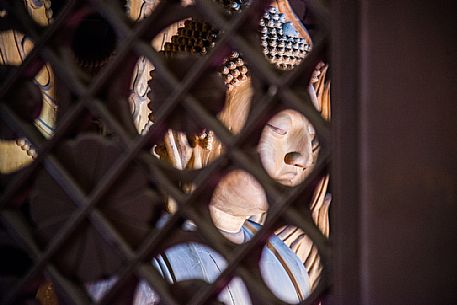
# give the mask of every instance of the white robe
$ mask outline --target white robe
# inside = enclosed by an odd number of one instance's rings
[[[272,236],[267,245],[263,250],[260,268],[263,280],[277,297],[289,303],[297,303],[307,297],[310,289],[308,273],[300,260],[278,237]],[[223,257],[213,250],[200,244],[194,243],[189,243],[170,248],[165,251],[165,256],[169,261],[171,268],[166,264],[163,256],[154,259],[152,263],[161,274],[168,282],[173,283],[172,272],[177,282],[192,279],[200,279],[209,283],[213,282],[226,267],[227,263]],[[228,305],[252,305],[246,287],[240,278],[235,277],[219,295],[218,299]],[[134,297],[134,305],[147,305],[158,304],[159,296],[143,281],[141,280]],[[96,301],[100,299],[108,290],[116,280],[104,280],[88,286],[88,291]],[[259,230],[261,226],[251,221],[247,222],[242,228],[246,241],[253,237],[252,229]]]

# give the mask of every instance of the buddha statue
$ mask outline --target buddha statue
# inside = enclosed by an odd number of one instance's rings
[[[304,116],[295,111],[288,109],[277,114],[268,122],[262,134],[260,142],[257,148],[263,164],[268,174],[277,181],[288,186],[294,186],[302,182],[312,169],[317,154],[312,147],[315,135],[312,126]],[[228,174],[219,184],[215,191],[210,208],[215,224],[222,232],[227,233],[226,236],[234,242],[243,242],[238,235],[241,227],[246,219],[255,215],[259,215],[266,212],[268,207],[265,193],[258,182],[245,172],[237,170]]]
[[[280,113],[269,122],[264,131],[258,150],[267,172],[276,180],[290,186],[296,185],[304,179],[311,169],[316,154],[312,146],[314,131],[308,121],[300,114],[289,109]],[[244,171],[233,171],[226,176],[215,191],[210,210],[214,224],[228,239],[235,243],[240,244],[250,239],[261,226],[247,219],[253,216],[264,214],[268,207],[265,194],[257,181]],[[272,236],[264,250],[260,268],[265,281],[275,294],[285,302],[296,303],[304,299],[309,294],[310,286],[309,275],[301,260],[277,236]],[[169,249],[165,253],[171,264],[166,264],[161,257],[154,258],[152,264],[161,272],[163,277],[170,281],[182,281],[188,279],[200,279],[210,282],[215,279],[226,266],[224,259],[216,252],[199,244],[191,243]],[[246,72],[243,59],[235,52],[223,71],[228,89],[227,96],[227,110],[220,115],[221,119],[232,132],[237,133],[241,130],[249,108],[249,101],[252,96],[252,90],[249,76]],[[226,304],[250,304],[248,293],[240,278],[234,278],[218,297]],[[305,51],[301,52],[292,43],[291,54],[279,54],[283,57],[272,57],[277,68],[285,70],[291,69],[292,64],[298,63]],[[139,131],[146,125],[148,114],[144,115],[147,88],[143,83],[141,94],[131,97],[139,99],[133,112]],[[134,301],[135,305],[152,304],[158,303],[158,297],[145,282],[140,282]],[[101,297],[113,283],[115,278],[87,285],[89,292],[96,299]],[[196,168],[204,166],[208,161],[217,157],[222,151],[221,145],[216,142]],[[283,30],[291,35],[278,42],[288,44],[287,39],[292,39],[294,43],[306,45],[290,29],[290,24]],[[138,79],[148,77],[147,69],[152,69],[145,60],[138,64],[137,74],[142,74]],[[139,8],[150,7],[138,5],[138,19],[147,14]],[[131,1],[131,16],[135,15],[134,5],[144,1]],[[241,71],[236,80],[230,79],[233,71]],[[278,48],[269,43],[266,47],[270,53]],[[134,86],[142,86],[133,81],[132,85],[134,93],[138,91]],[[171,136],[170,140],[184,141],[175,136]],[[187,230],[194,230],[193,225],[188,223]],[[235,62],[236,68],[229,67],[231,62]],[[200,147],[193,148],[194,154]],[[272,10],[272,14],[276,16],[277,11]],[[175,277],[169,276],[172,271]],[[282,58],[288,62],[282,63]]]

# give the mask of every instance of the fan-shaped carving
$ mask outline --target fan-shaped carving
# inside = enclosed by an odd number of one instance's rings
[[[117,231],[133,246],[137,246],[151,229],[151,223],[154,213],[153,197],[149,190],[147,173],[138,165],[132,163],[121,177],[99,203],[97,207]],[[113,255],[113,250],[109,245],[109,236],[103,236],[88,221],[84,221],[54,258],[58,265],[66,274],[75,276],[82,281],[91,281],[112,273],[120,266],[121,262],[118,255]],[[77,181],[83,191],[89,194],[120,156],[121,150],[113,143],[98,136],[92,135],[85,135],[61,145],[58,153],[71,176]],[[37,235],[46,242],[52,239],[64,226],[78,209],[75,203],[50,174],[44,169],[38,174],[31,200],[31,216],[36,225]]]

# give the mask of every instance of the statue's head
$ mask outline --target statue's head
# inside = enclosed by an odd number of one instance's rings
[[[311,170],[315,157],[313,153],[312,144],[315,136],[314,129],[307,119],[301,114],[293,110],[284,110],[273,117],[268,123],[262,134],[258,149],[263,164],[267,172],[272,178],[281,183],[288,186],[294,186],[302,182]]]
[[[272,178],[285,185],[290,186],[294,186],[303,181],[306,176],[310,173],[315,160],[317,156],[316,152],[313,153],[312,144],[315,138],[315,132],[313,127],[309,121],[300,113],[292,109],[288,109],[280,112],[273,116],[264,129],[257,149],[261,157],[261,160],[267,172]],[[225,108],[220,117],[224,124],[234,133],[239,133],[242,129],[245,123],[253,95],[253,88],[250,81],[246,81],[241,85],[228,93]]]
[[[212,201],[212,206],[232,216],[248,217],[266,212],[268,206],[265,193],[261,185],[256,179],[246,172],[241,170],[234,170],[226,175],[219,183],[214,193]]]

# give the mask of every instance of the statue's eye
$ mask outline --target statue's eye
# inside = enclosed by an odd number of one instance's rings
[[[270,124],[267,124],[267,126],[271,128],[272,131],[280,135],[286,135],[287,133],[287,131],[285,130]]]

